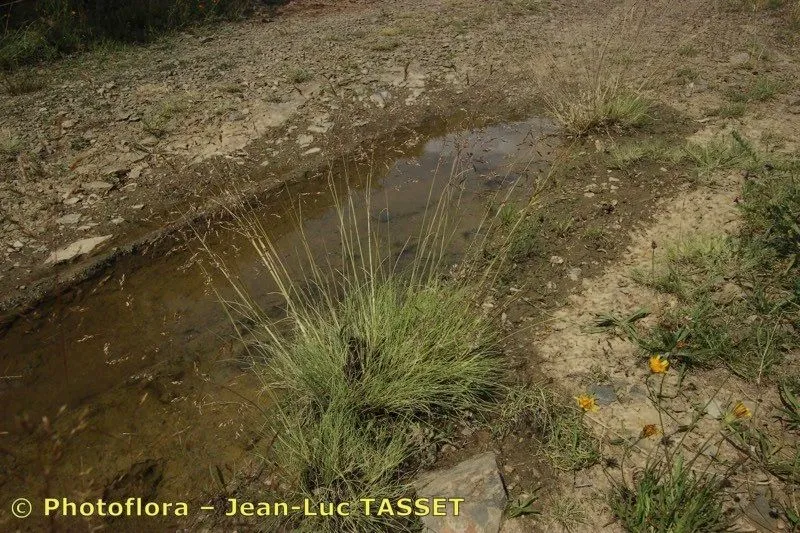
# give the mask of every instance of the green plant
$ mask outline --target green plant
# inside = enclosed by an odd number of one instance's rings
[[[745,103],[753,101],[761,102],[766,101],[771,99],[785,88],[786,84],[781,80],[759,75],[752,84],[742,89],[731,88],[726,93],[727,98],[735,103]]]
[[[305,69],[301,68],[295,68],[290,71],[288,76],[290,81],[295,84],[300,84],[309,81],[313,78],[313,74],[309,71]]]
[[[562,496],[553,500],[549,514],[552,521],[559,525],[567,532],[581,530],[580,526],[584,526],[589,523],[589,518],[585,510],[578,501],[570,497]]]
[[[738,118],[743,117],[747,110],[747,106],[745,102],[734,102],[722,106],[715,110],[714,114],[722,118]]]
[[[284,302],[285,320],[271,320],[250,297],[234,275],[222,267],[237,296],[225,305],[235,323],[256,339],[250,344],[258,373],[270,394],[272,415],[267,423],[276,436],[270,456],[287,488],[286,498],[315,502],[352,502],[364,497],[394,499],[411,494],[410,478],[431,459],[430,450],[448,439],[457,421],[465,417],[481,418],[489,415],[507,390],[509,371],[499,348],[499,337],[492,320],[479,309],[504,258],[501,253],[513,235],[504,231],[496,258],[476,265],[466,259],[460,268],[443,275],[443,259],[451,233],[445,210],[440,202],[427,216],[416,243],[414,260],[407,269],[399,270],[371,226],[371,217],[359,218],[350,196],[350,204],[337,206],[341,248],[334,264],[327,253],[321,261],[304,240],[307,263],[302,284],[291,277],[275,246],[257,220],[242,221],[254,247]],[[312,531],[413,531],[417,526],[413,519],[352,513],[348,516],[310,516],[297,526]],[[480,250],[466,257],[482,257]],[[491,219],[486,226],[500,224]]]
[[[527,515],[538,515],[542,513],[534,506],[538,500],[538,496],[535,492],[532,496],[525,495],[521,496],[515,500],[509,502],[506,509],[506,516],[511,519]]]
[[[511,389],[500,407],[498,415],[492,426],[493,433],[499,437],[503,437],[518,431],[529,431],[542,443],[544,453],[554,467],[563,470],[579,470],[596,464],[600,457],[596,440],[584,422],[582,412],[574,403],[558,393],[541,386],[534,385],[527,387],[518,387]]]
[[[612,146],[609,152],[613,164],[613,168],[624,169],[628,168],[635,164],[646,160],[670,162],[678,162],[683,155],[680,149],[661,139],[650,140],[631,142]]]
[[[100,0],[89,2],[78,0],[42,0],[44,1],[8,4],[0,8],[6,31],[0,38],[0,68],[7,70],[93,47],[96,43],[109,41],[136,42],[146,41],[164,32],[196,23],[237,17],[251,8],[250,0],[217,0],[210,2],[202,0],[152,0],[148,2],[119,2],[112,0]]]
[[[650,461],[643,470],[635,475],[632,482],[616,481],[613,486],[610,504],[613,513],[621,522],[627,531],[635,532],[682,533],[727,531],[732,524],[730,519],[724,512],[722,503],[724,479],[707,473],[697,473],[692,469],[693,463],[686,463],[680,454],[669,461],[665,459]]]
[[[756,155],[747,142],[734,131],[729,138],[715,138],[703,143],[689,142],[684,148],[684,156],[696,166],[697,172],[700,177],[705,177],[717,171],[732,168],[750,166],[757,162]]]
[[[22,150],[22,141],[16,136],[9,134],[0,136],[0,155],[7,158],[11,158],[17,156]]]
[[[594,130],[613,126],[632,127],[641,125],[648,119],[651,105],[642,95],[616,83],[602,83],[593,87],[569,87],[559,94],[548,97],[548,106],[552,115],[572,134],[582,135]]]
[[[18,71],[11,73],[2,73],[2,78],[1,83],[7,93],[13,96],[21,95],[35,92],[40,90],[46,86],[46,80],[42,77],[31,71]]]

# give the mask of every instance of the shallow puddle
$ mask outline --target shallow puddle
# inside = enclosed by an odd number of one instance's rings
[[[222,484],[237,475],[261,467],[257,454],[262,410],[270,408],[259,394],[260,385],[219,301],[195,262],[204,256],[196,243],[122,259],[102,275],[11,324],[0,340],[0,508],[6,509],[15,498],[69,497],[79,501],[99,498],[144,497],[160,501],[201,502],[220,492]],[[330,174],[340,190],[350,191],[357,211],[369,201],[371,224],[387,237],[394,253],[411,250],[428,204],[448,185],[458,192],[448,209],[458,222],[450,252],[455,260],[489,208],[498,204],[511,191],[515,198],[525,198],[555,147],[552,124],[538,119],[424,139],[414,138],[382,150],[379,156],[335,166]],[[253,211],[290,265],[295,263],[301,243],[296,221],[299,212],[306,238],[315,253],[325,254],[339,247],[336,208],[325,177],[284,189]],[[280,305],[248,241],[226,222],[202,228],[207,244],[225,260],[264,308],[280,314]],[[11,524],[41,530],[41,518]],[[134,521],[107,526],[136,529]],[[87,519],[91,527],[105,524],[100,518]],[[226,294],[226,285],[220,281],[216,289]]]

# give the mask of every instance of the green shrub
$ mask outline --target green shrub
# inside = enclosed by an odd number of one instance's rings
[[[38,0],[0,8],[0,17],[8,22],[7,31],[0,39],[0,68],[8,70],[18,66],[50,59],[60,54],[71,53],[88,47],[97,42],[105,40],[129,42],[143,42],[165,31],[183,27],[195,23],[237,17],[249,10],[252,0],[148,0],[125,2],[114,0]]]

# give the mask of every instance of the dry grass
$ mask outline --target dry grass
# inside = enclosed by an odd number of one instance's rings
[[[597,28],[595,41],[584,47],[582,51],[565,56],[561,50],[544,55],[544,61],[537,60],[533,67],[537,74],[536,88],[550,113],[570,134],[582,135],[595,130],[603,130],[614,127],[625,128],[640,126],[651,118],[654,102],[651,95],[668,80],[670,72],[676,72],[677,58],[689,45],[681,42],[678,34],[659,37],[663,42],[654,47],[651,42],[662,19],[667,18],[675,7],[660,1],[658,6],[628,1],[608,15],[609,26]]]

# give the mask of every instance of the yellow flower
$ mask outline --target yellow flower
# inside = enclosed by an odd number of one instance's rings
[[[669,361],[661,356],[659,355],[654,355],[649,358],[649,366],[652,373],[665,373],[669,366]]]
[[[595,397],[587,394],[583,394],[575,398],[580,408],[584,411],[589,412],[593,412],[599,410]]]
[[[750,410],[743,402],[739,401],[734,407],[732,411],[733,416],[737,419],[749,418],[753,415]]]
[[[655,424],[646,424],[642,429],[640,434],[640,438],[647,438],[653,436],[658,435],[660,432],[658,428]]]

